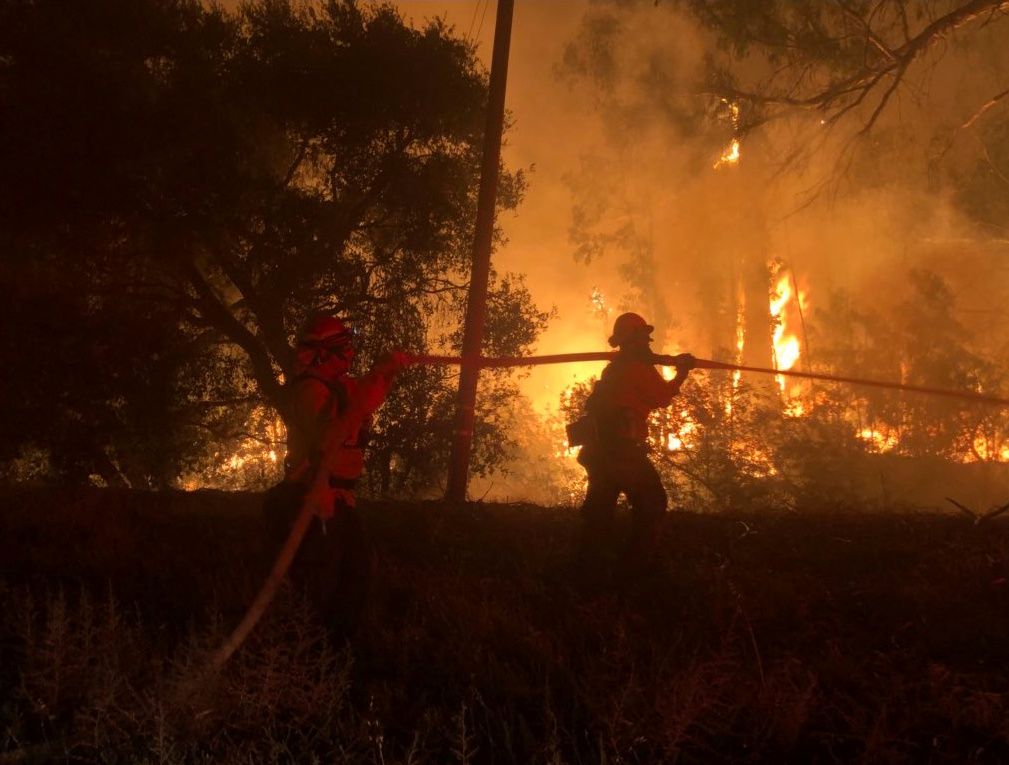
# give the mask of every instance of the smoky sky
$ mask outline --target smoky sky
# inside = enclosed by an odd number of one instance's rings
[[[521,206],[498,220],[506,239],[493,258],[496,271],[525,273],[536,303],[557,313],[535,350],[543,354],[605,349],[613,318],[623,310],[638,310],[656,326],[656,349],[722,358],[735,342],[739,272],[774,262],[789,270],[807,296],[806,317],[818,331],[803,339],[801,364],[809,364],[831,326],[821,318],[833,295],[842,291],[860,307],[891,321],[908,298],[909,271],[927,267],[951,285],[952,315],[974,339],[977,350],[1004,365],[1009,361],[1009,325],[1005,312],[1009,289],[1009,210],[1009,156],[990,156],[1009,117],[1009,98],[967,130],[962,125],[984,100],[1009,88],[1009,18],[954,35],[914,65],[871,134],[854,142],[863,112],[830,129],[816,113],[798,113],[740,137],[740,162],[716,167],[735,130],[725,109],[704,96],[705,78],[713,61],[730,66],[742,85],[757,85],[770,69],[755,54],[730,62],[711,34],[671,2],[620,0],[516,0],[506,101],[511,120],[503,151],[505,164],[528,174],[528,189]],[[402,0],[394,5],[417,27],[438,16],[475,45],[479,60],[489,66],[496,4],[491,0]],[[565,387],[599,373],[600,364],[539,366],[521,380],[522,390],[540,412],[554,410]],[[529,493],[529,481],[493,493]],[[971,184],[978,174],[990,176],[990,185]],[[976,214],[965,212],[964,188]]]
[[[956,128],[979,102],[1009,85],[1009,53],[1000,42],[1009,28],[1005,19],[964,39],[955,38],[915,66],[865,146],[851,143],[856,121],[827,131],[816,116],[801,114],[743,138],[739,165],[713,168],[730,131],[716,119],[688,128],[690,111],[705,109],[699,95],[707,61],[718,53],[712,36],[669,4],[517,0],[506,103],[514,119],[504,158],[513,167],[530,169],[528,195],[518,211],[500,220],[509,242],[495,255],[497,268],[527,273],[536,300],[559,310],[538,350],[548,353],[602,348],[615,311],[640,310],[656,325],[656,342],[666,351],[689,350],[708,357],[731,341],[732,307],[726,280],[742,261],[783,262],[807,292],[812,319],[834,291],[845,290],[872,307],[900,300],[909,269],[924,267],[940,272],[953,286],[959,318],[994,352],[1005,352],[1006,331],[990,326],[1007,293],[1005,231],[966,218],[943,179],[970,173],[979,159],[980,134]],[[480,58],[488,61],[493,30],[493,2],[400,2],[399,8],[418,23],[437,14],[477,41]],[[633,230],[634,246],[608,246],[588,263],[576,262],[571,230],[576,211],[595,205],[598,215],[590,229],[605,236],[622,229]],[[591,365],[578,368],[538,368],[525,383],[525,391],[541,405],[549,404],[571,379],[599,371]],[[763,75],[761,61],[735,63],[742,82]],[[594,289],[601,293],[608,315],[590,302]],[[788,166],[784,159],[798,150],[804,159]],[[584,65],[573,76],[571,61]]]
[[[724,120],[690,121],[695,112],[710,108],[699,95],[708,61],[720,54],[711,35],[669,3],[568,0],[516,0],[506,102],[512,121],[504,149],[505,163],[528,174],[529,187],[522,205],[499,220],[507,241],[493,257],[496,270],[524,273],[539,305],[558,312],[536,348],[541,354],[604,349],[613,317],[622,310],[638,310],[656,325],[655,342],[662,351],[715,355],[732,342],[732,272],[746,262],[784,262],[808,294],[811,320],[835,290],[844,289],[870,305],[898,301],[910,268],[931,267],[950,280],[964,324],[1002,354],[1009,345],[1004,320],[992,326],[1007,295],[1005,230],[967,220],[941,179],[970,173],[979,160],[979,132],[954,129],[982,99],[1009,86],[1009,52],[1002,43],[1009,24],[1004,18],[966,40],[955,38],[914,68],[862,152],[850,152],[849,129],[819,130],[817,115],[799,115],[743,137],[738,165],[713,167],[732,132]],[[490,0],[403,0],[395,5],[418,27],[437,15],[476,45],[479,59],[489,63],[496,5]],[[522,382],[524,391],[541,409],[551,406],[568,383],[598,373],[598,365],[538,367]],[[608,243],[587,262],[577,260],[572,227],[587,209],[591,221],[583,227]],[[758,79],[765,71],[760,60],[735,62],[741,81]],[[804,161],[787,166],[783,160],[798,148]]]

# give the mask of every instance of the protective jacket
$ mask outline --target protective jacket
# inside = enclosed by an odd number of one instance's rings
[[[294,378],[289,385],[289,407],[288,452],[285,461],[285,481],[307,485],[315,479],[320,469],[328,471],[330,487],[345,491],[347,504],[353,504],[352,489],[363,471],[364,461],[363,453],[371,414],[383,404],[391,383],[391,376],[377,370],[359,378],[344,376],[332,381],[316,375],[310,370]],[[334,441],[333,434],[339,434],[338,440]]]
[[[596,421],[600,439],[603,443],[610,442],[614,439],[644,443],[648,434],[648,416],[653,411],[667,406],[678,391],[679,386],[664,379],[655,367],[650,354],[635,353],[623,350],[605,367],[586,404],[587,411]]]

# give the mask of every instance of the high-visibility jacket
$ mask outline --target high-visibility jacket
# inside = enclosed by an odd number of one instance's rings
[[[605,442],[614,439],[629,440],[641,443],[646,441],[648,433],[648,417],[652,411],[668,406],[680,387],[676,379],[669,381],[665,380],[656,368],[650,356],[621,351],[604,369],[586,404],[588,413],[595,418],[600,438]]]
[[[381,406],[389,390],[392,378],[376,370],[360,378],[345,376],[331,380],[320,377],[309,371],[293,379],[289,385],[289,408],[288,449],[285,461],[285,479],[290,482],[305,483],[312,481],[323,460],[324,448],[333,452],[325,455],[325,462],[333,487],[351,489],[364,470],[363,450],[371,414]],[[350,426],[346,436],[339,444],[328,443],[327,436],[338,429]]]

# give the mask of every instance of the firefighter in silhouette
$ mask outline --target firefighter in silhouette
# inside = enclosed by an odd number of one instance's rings
[[[406,355],[396,352],[385,355],[363,378],[348,375],[355,353],[352,329],[336,317],[322,316],[309,321],[297,344],[293,378],[286,384],[288,440],[284,480],[268,493],[265,508],[274,540],[284,540],[304,503],[310,504],[315,516],[292,566],[291,575],[296,585],[304,589],[334,635],[349,636],[359,622],[377,561],[375,551],[356,506],[355,487],[364,467],[364,452],[370,415],[382,405],[398,371],[407,363]]]
[[[682,354],[674,358],[677,373],[671,381],[665,380],[656,368],[650,344],[653,327],[636,313],[624,313],[616,319],[609,345],[619,349],[617,356],[606,366],[586,402],[586,417],[581,421],[591,434],[581,439],[584,443],[577,459],[588,473],[587,493],[581,509],[582,523],[581,556],[584,563],[595,561],[608,549],[612,536],[616,506],[620,493],[626,494],[631,508],[631,533],[622,557],[624,566],[647,565],[657,547],[659,523],[667,507],[667,495],[657,472],[647,453],[648,417],[652,411],[667,406],[678,393],[695,361],[691,354]]]

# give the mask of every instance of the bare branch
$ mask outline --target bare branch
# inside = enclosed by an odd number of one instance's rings
[[[956,507],[963,513],[976,522],[978,519],[978,515],[974,511],[953,499],[948,497],[947,496],[946,501],[952,504]]]
[[[297,153],[279,185],[278,190],[286,189],[289,185],[306,157],[310,143],[310,139],[306,137],[301,140]]]
[[[988,111],[1003,99],[1009,95],[1009,88],[996,95],[980,106],[976,112],[967,120],[961,125],[961,129],[968,129]]]
[[[891,85],[885,92],[868,120],[863,127],[858,133],[859,136],[863,136],[869,132],[872,128],[885,108],[887,104],[901,83],[906,72],[910,60],[905,60],[895,73]]]
[[[1003,505],[995,507],[978,520],[980,521],[989,521],[1008,511],[1009,511],[1009,502]]]
[[[863,27],[867,41],[871,43],[879,52],[892,61],[896,59],[896,55],[873,31],[868,20],[863,17],[845,3],[840,0],[835,0],[836,4],[840,7],[845,14]]]
[[[182,263],[182,271],[196,291],[200,299],[200,311],[204,318],[245,351],[248,356],[253,369],[253,373],[261,389],[270,401],[279,408],[283,405],[280,393],[281,387],[275,375],[271,359],[256,337],[231,312],[218,295],[199,268],[191,259],[187,258]]]
[[[832,122],[862,102],[886,75],[893,78],[859,135],[863,135],[874,126],[897,90],[911,64],[944,40],[950,33],[981,18],[1009,10],[1009,0],[972,0],[933,20],[913,37],[905,27],[906,43],[893,50],[871,29],[869,21],[839,0],[835,0],[839,7],[865,27],[869,40],[882,54],[882,59],[803,97],[790,92],[761,92],[728,88],[717,89],[716,96],[768,106],[774,105],[797,109],[811,109],[830,110],[839,106],[839,113],[832,116]],[[1000,94],[997,100],[1008,94]]]
[[[991,157],[987,145],[983,140],[979,140],[984,158],[986,163],[999,180],[1009,188],[1009,179],[994,162]]]

